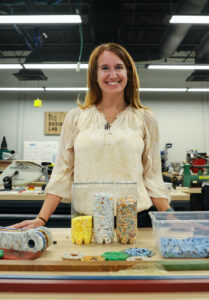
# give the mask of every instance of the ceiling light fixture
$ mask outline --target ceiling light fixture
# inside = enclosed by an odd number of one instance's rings
[[[27,69],[75,69],[77,68],[77,64],[23,64],[23,66]],[[88,69],[88,64],[80,64],[80,69]]]
[[[188,92],[209,92],[209,88],[188,88]]]
[[[86,87],[67,87],[55,88],[45,87],[45,90],[48,91],[88,91],[88,88]]]
[[[24,68],[20,65],[22,64],[0,64],[0,69],[21,69]]]
[[[0,24],[59,24],[78,23],[82,23],[80,15],[5,15],[1,15],[0,18]]]
[[[185,24],[209,24],[209,16],[195,15],[191,16],[187,15],[173,15],[170,20],[170,23],[175,23],[180,24],[178,23]]]
[[[0,91],[27,91],[25,92],[38,91],[61,91],[66,92],[64,91],[73,92],[84,91],[84,92],[88,91],[88,88],[86,87],[55,87],[57,88],[49,87],[0,87]],[[140,88],[139,91],[142,92],[209,92],[209,88]]]
[[[142,92],[140,91],[145,92],[186,92],[187,90],[187,88],[140,88],[139,91]]]
[[[38,87],[0,87],[0,91],[44,91],[44,88],[42,87],[36,88]]]
[[[209,70],[209,65],[185,65],[187,64],[181,65],[180,64],[178,65],[161,64],[159,64],[151,65],[153,64],[147,66],[148,69],[159,70]]]

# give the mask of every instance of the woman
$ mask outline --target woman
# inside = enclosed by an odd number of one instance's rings
[[[79,107],[71,110],[66,117],[62,130],[60,144],[55,166],[49,183],[46,189],[46,199],[37,218],[33,220],[27,220],[13,226],[17,228],[31,228],[44,225],[61,201],[70,201],[72,181],[137,181],[137,210],[142,213],[154,205],[157,210],[164,211],[171,209],[168,202],[168,196],[162,179],[158,128],[156,119],[151,112],[140,103],[138,91],[139,83],[136,69],[132,58],[122,46],[114,43],[108,43],[97,47],[90,56],[88,72],[88,91],[83,106],[79,102]]]

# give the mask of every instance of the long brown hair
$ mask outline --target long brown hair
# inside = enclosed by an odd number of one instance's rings
[[[88,91],[85,98],[84,104],[78,103],[79,106],[83,109],[87,108],[94,104],[101,102],[102,96],[102,92],[97,82],[97,64],[98,58],[105,50],[110,51],[114,53],[124,62],[127,72],[128,81],[124,91],[125,102],[129,105],[134,108],[140,109],[141,108],[146,108],[141,104],[139,96],[139,80],[136,68],[132,58],[125,48],[118,44],[114,43],[106,43],[108,44],[103,44],[95,48],[91,54],[89,60],[87,77]]]

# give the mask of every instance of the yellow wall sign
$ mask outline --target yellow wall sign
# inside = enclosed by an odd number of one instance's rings
[[[42,105],[42,100],[41,100],[38,98],[34,100],[34,107],[41,107]]]
[[[67,113],[68,112],[45,112],[45,125],[44,134],[47,135],[60,135],[62,127],[65,117]]]

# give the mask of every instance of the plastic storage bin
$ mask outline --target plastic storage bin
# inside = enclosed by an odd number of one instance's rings
[[[209,257],[209,211],[199,211],[197,212],[149,212],[152,222],[153,232],[155,236],[158,249],[163,258],[204,258]]]
[[[116,196],[116,229],[117,241],[123,244],[132,244],[136,242],[137,230],[137,204],[136,197],[137,193],[136,182],[117,182],[115,186],[116,190],[115,192]]]

